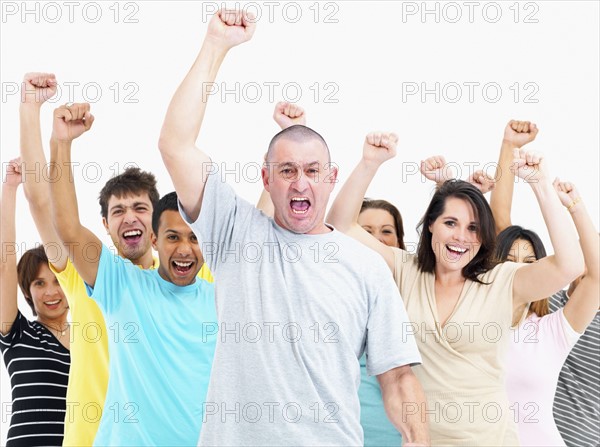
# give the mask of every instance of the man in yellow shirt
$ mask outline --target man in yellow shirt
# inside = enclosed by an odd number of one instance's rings
[[[68,300],[71,314],[71,365],[67,393],[64,446],[89,446],[93,444],[102,414],[108,382],[108,337],[119,337],[123,342],[127,342],[127,332],[136,329],[132,327],[106,327],[103,316],[95,301],[89,298],[83,280],[68,259],[67,253],[52,226],[48,183],[44,181],[48,176],[38,175],[40,170],[46,166],[41,139],[40,124],[40,109],[42,104],[56,93],[56,80],[54,75],[45,73],[28,73],[24,77],[20,110],[21,134],[21,154],[23,166],[25,191],[35,223],[44,244],[51,266]],[[159,198],[154,175],[136,168],[129,168],[119,175],[109,180],[100,193],[100,203],[103,222],[119,255],[144,269],[158,268],[158,260],[153,256],[151,243],[152,225],[152,211]],[[213,279],[207,266],[203,265],[197,276],[212,283]]]

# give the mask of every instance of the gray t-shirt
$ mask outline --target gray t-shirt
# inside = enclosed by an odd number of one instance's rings
[[[408,320],[401,297],[389,270],[379,255],[338,231],[315,235],[299,235],[283,229],[249,203],[237,197],[233,190],[216,175],[210,175],[206,185],[199,219],[190,225],[200,240],[204,258],[214,275],[219,331],[199,445],[361,445],[363,441],[358,394],[360,379],[359,357],[366,351],[368,374],[377,375],[403,365],[420,363],[421,359],[413,336],[406,329]]]

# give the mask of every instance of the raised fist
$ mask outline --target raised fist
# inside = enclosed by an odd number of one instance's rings
[[[69,103],[54,110],[54,117],[52,137],[53,140],[69,142],[80,136],[91,128],[94,118],[90,111],[90,103]]]
[[[513,162],[510,167],[510,169],[514,174],[516,176],[523,179],[526,183],[537,183],[546,178],[546,173],[544,160],[542,155],[540,152],[515,148],[513,152],[514,156]]]
[[[6,173],[4,182],[7,186],[18,187],[22,182],[21,159],[20,157],[15,159],[10,160],[6,166]]]
[[[206,36],[206,40],[211,41],[226,50],[245,42],[251,39],[256,27],[256,20],[254,16],[245,11],[221,9],[215,13],[209,24]]]
[[[472,184],[480,190],[484,194],[494,189],[495,185],[495,179],[487,174],[482,170],[478,170],[471,174],[466,181]]]
[[[35,72],[25,74],[23,80],[21,92],[21,103],[36,104],[40,106],[47,100],[55,95],[57,90],[57,82],[54,74],[48,73],[39,73]]]
[[[443,155],[429,157],[425,160],[421,161],[420,167],[420,171],[423,176],[429,180],[434,182],[437,184],[441,184],[448,180],[455,178],[454,172],[450,166],[448,166]]]
[[[504,132],[504,141],[510,144],[514,148],[520,148],[529,143],[535,140],[538,132],[538,128],[535,124],[528,121],[521,121],[511,120],[507,125]]]
[[[295,104],[287,102],[280,102],[276,104],[273,117],[275,121],[280,127],[282,130],[295,125],[306,125],[306,115],[303,108]]]
[[[570,182],[563,182],[558,178],[556,178],[553,183],[553,185],[558,195],[561,202],[564,206],[568,208],[573,206],[581,201],[579,193],[575,186]]]
[[[398,137],[395,133],[371,132],[366,136],[363,148],[363,160],[376,163],[378,165],[396,156],[396,148],[398,141]]]

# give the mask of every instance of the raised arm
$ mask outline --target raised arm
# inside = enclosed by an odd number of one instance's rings
[[[80,275],[87,284],[93,287],[96,279],[102,246],[101,241],[90,231],[80,223],[77,200],[71,168],[71,147],[73,139],[77,138],[90,129],[95,118],[90,114],[90,107],[87,103],[63,105],[54,111],[53,130],[50,145],[51,152],[50,175],[52,179],[50,190],[50,196],[52,207],[52,219],[54,227],[74,266]]]
[[[513,283],[513,301],[515,308],[522,304],[548,297],[568,284],[582,273],[584,267],[582,254],[574,231],[546,172],[545,161],[539,153],[522,149],[515,149],[513,162],[511,168],[515,170],[515,174],[529,184],[533,191],[540,207],[554,250],[554,255],[545,257],[534,263],[528,264],[517,270]]]
[[[15,221],[16,193],[21,181],[21,175],[20,160],[16,159],[9,162],[6,169],[6,177],[2,189],[2,201],[0,206],[1,216],[0,240],[1,244],[0,283],[0,332],[4,335],[9,333],[16,318],[18,310],[17,303],[17,289],[18,285],[17,274],[17,251]]]
[[[381,254],[392,271],[394,271],[394,253],[392,248],[382,243],[357,224],[363,199],[370,184],[381,164],[395,156],[398,137],[392,133],[373,132],[367,135],[364,144],[362,158],[345,183],[336,197],[328,214],[326,221],[337,229],[361,242]]]
[[[306,115],[303,108],[296,104],[285,102],[280,102],[276,104],[274,111],[273,118],[280,127],[283,130],[294,125],[306,125]],[[269,192],[263,188],[262,192],[256,207],[258,209],[268,216],[273,217],[274,215],[274,207]],[[266,160],[266,153],[265,155],[265,162]]]
[[[412,371],[411,367],[407,365],[396,368],[377,376],[380,386],[386,414],[397,430],[401,432],[404,446],[429,446],[429,439],[427,419],[425,410],[426,406],[425,394],[420,383]]]
[[[519,121],[511,120],[506,126],[502,143],[495,177],[496,185],[490,199],[490,204],[496,224],[496,234],[498,234],[507,227],[512,225],[511,220],[511,212],[515,178],[510,168],[513,161],[514,156],[513,152],[515,148],[520,148],[535,140],[538,132],[536,125],[527,121]]]
[[[255,29],[254,19],[244,12],[220,10],[211,19],[201,50],[187,75],[173,96],[166,115],[159,140],[159,147],[163,161],[175,187],[179,199],[185,212],[191,219],[196,220],[200,212],[204,188],[209,172],[210,158],[196,147],[195,143],[200,131],[208,100],[213,90],[213,84],[221,64],[229,49],[250,39]],[[189,175],[191,167],[199,174]]]
[[[20,109],[20,142],[22,169],[24,173],[24,192],[28,202],[31,215],[44,245],[49,260],[58,271],[63,270],[66,266],[68,257],[53,226],[48,224],[51,220],[50,197],[50,186],[47,181],[48,177],[45,172],[47,165],[42,143],[40,121],[40,109],[44,102],[55,95],[57,86],[55,75],[47,73],[27,73],[23,79]]]
[[[582,279],[571,294],[564,308],[564,315],[573,329],[578,332],[583,333],[594,318],[600,306],[600,242],[598,233],[579,193],[573,184],[569,182],[560,182],[557,178],[553,184],[562,203],[570,213],[580,238],[579,242],[582,250],[586,269]]]

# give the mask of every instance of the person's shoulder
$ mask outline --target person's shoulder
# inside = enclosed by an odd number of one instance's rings
[[[504,281],[508,281],[514,274],[517,270],[527,264],[519,263],[508,261],[502,262],[495,265],[490,269],[480,275],[479,278],[483,283],[489,283],[493,282],[497,280]],[[505,284],[508,286],[508,283]]]

